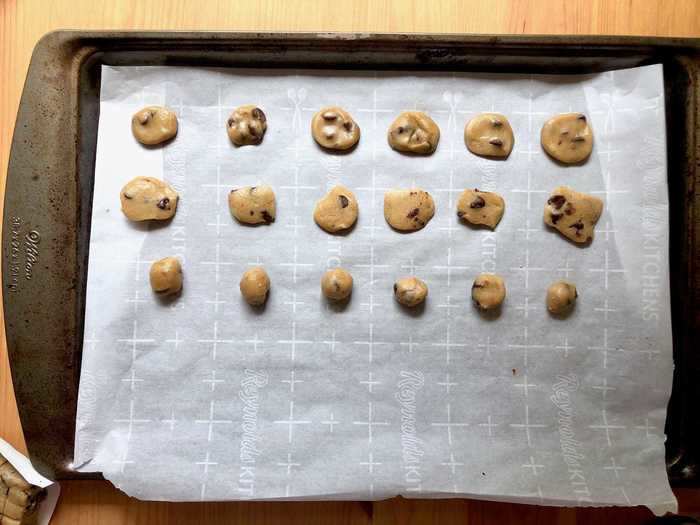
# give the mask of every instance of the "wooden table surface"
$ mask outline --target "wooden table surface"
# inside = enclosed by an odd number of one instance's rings
[[[85,0],[0,0],[0,185],[0,192],[3,196],[11,138],[25,75],[34,45],[43,34],[54,29],[180,29],[302,31],[573,34],[618,34],[700,37],[700,0],[434,0],[430,2],[419,0],[129,0],[117,1]],[[168,504],[139,502],[127,497],[106,482],[65,482],[53,524],[87,524],[244,523],[248,524],[291,523],[345,524],[510,523],[644,523],[652,516],[646,509],[585,510],[559,509],[466,500],[417,501],[398,498],[382,502]],[[4,333],[0,320],[0,436],[21,450],[25,449],[9,372]],[[700,516],[700,491],[677,490],[683,513]]]

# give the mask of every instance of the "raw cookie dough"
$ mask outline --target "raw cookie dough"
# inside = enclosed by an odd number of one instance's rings
[[[561,186],[554,189],[544,208],[544,222],[557,230],[566,237],[577,243],[586,243],[594,238],[594,228],[603,210],[603,201],[596,197],[575,191],[565,186]]]
[[[572,283],[565,280],[560,280],[553,283],[548,287],[546,299],[547,307],[550,312],[557,315],[561,315],[566,313],[573,308],[575,302],[578,296],[576,286]]]
[[[514,138],[512,129],[506,117],[497,113],[482,113],[471,119],[465,127],[464,134],[464,140],[467,147],[471,152],[477,155],[491,157],[499,157],[503,158],[508,157],[512,150],[514,142]]]
[[[351,115],[340,107],[332,106],[320,109],[313,117],[311,124],[312,135],[316,142],[321,146],[328,149],[339,150],[346,150],[352,148],[360,140],[360,129],[356,122],[352,119]]]
[[[261,267],[255,267],[248,270],[243,274],[239,284],[241,293],[247,303],[253,306],[259,306],[265,303],[267,299],[270,286],[270,280],[265,270]]]
[[[321,280],[321,286],[322,292],[326,298],[337,301],[340,301],[345,299],[351,294],[353,285],[353,279],[350,273],[341,268],[335,268],[324,273]]]
[[[459,218],[476,225],[485,225],[494,230],[503,216],[505,204],[503,199],[499,194],[492,192],[484,192],[477,189],[471,190],[468,189],[463,191],[459,198],[457,205],[457,214]]]
[[[167,220],[174,216],[176,210],[179,197],[176,191],[169,185],[163,181],[150,177],[136,177],[126,184],[122,189],[120,194],[121,208],[127,218],[134,221],[155,220]]]
[[[557,115],[549,119],[543,126],[541,132],[541,143],[546,152],[555,159],[566,164],[572,164],[579,163],[587,159],[592,150],[593,140],[593,134],[585,115],[578,113],[568,113]]]
[[[440,136],[440,131],[437,125],[426,113],[417,111],[407,111],[400,114],[391,124],[388,131],[388,141],[390,146],[397,151],[418,154],[430,154],[434,152],[437,146]]]
[[[148,106],[135,113],[132,118],[132,132],[135,138],[141,143],[145,145],[154,145],[162,143],[170,139],[176,135],[178,130],[178,123],[176,115],[173,111],[167,108],[159,106]]]
[[[267,127],[265,114],[261,109],[254,105],[244,105],[237,108],[232,112],[227,121],[227,133],[232,143],[237,146],[250,145],[256,145],[262,142]]]
[[[499,307],[502,303],[505,297],[506,291],[503,279],[499,275],[488,273],[482,273],[477,276],[473,283],[471,293],[474,304],[481,310],[491,310]]]
[[[333,233],[349,229],[355,224],[358,216],[358,204],[354,194],[344,186],[338,185],[331,189],[322,199],[317,202],[314,214],[314,220],[322,229],[328,232]]]
[[[392,190],[386,192],[384,198],[384,212],[385,218],[389,225],[397,230],[404,231],[414,231],[419,230],[425,226],[433,216],[435,211],[435,206],[432,197],[426,192],[417,188],[410,188],[412,189]]]
[[[256,224],[263,223],[267,224],[274,222],[276,214],[276,207],[275,194],[270,186],[263,185],[261,186],[253,186],[243,187],[232,190],[229,194],[229,207],[232,214],[238,221],[248,224]]]
[[[425,282],[415,277],[408,277],[397,280],[393,287],[395,298],[401,304],[408,307],[414,307],[420,304],[426,299],[428,292],[428,288]]]
[[[183,277],[182,269],[179,259],[175,257],[166,257],[152,263],[149,274],[151,287],[154,292],[164,295],[169,295],[178,293],[182,289]]]

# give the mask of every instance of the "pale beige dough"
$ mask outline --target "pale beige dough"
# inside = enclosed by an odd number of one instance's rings
[[[152,263],[149,274],[151,287],[154,292],[164,295],[170,295],[179,293],[182,288],[183,278],[183,273],[179,259],[175,257],[166,257]]]
[[[504,200],[499,194],[492,192],[484,192],[477,189],[472,190],[468,189],[463,191],[459,198],[457,205],[457,214],[459,218],[476,225],[485,225],[494,230],[500,221],[503,215],[505,206]]]
[[[237,108],[232,112],[227,121],[227,133],[232,143],[237,146],[250,145],[256,145],[261,143],[265,134],[267,128],[266,117],[263,111],[258,107],[254,105],[244,105]]]
[[[505,298],[506,292],[504,281],[501,277],[495,274],[487,273],[482,273],[477,276],[473,283],[471,293],[473,302],[480,310],[491,310],[499,307]]]
[[[425,282],[415,277],[406,277],[396,281],[393,287],[395,298],[401,304],[408,307],[415,307],[424,301],[428,294],[428,288]]]
[[[352,227],[356,222],[358,215],[358,204],[354,194],[346,187],[339,185],[331,189],[322,199],[317,202],[314,214],[314,220],[321,228],[328,232],[333,233],[346,230]]]
[[[564,280],[560,280],[551,284],[547,289],[546,302],[548,310],[553,314],[560,315],[567,313],[572,309],[578,296],[576,286],[571,282]]]
[[[593,144],[593,134],[586,116],[581,113],[567,113],[557,115],[549,119],[543,126],[541,132],[541,143],[545,151],[556,160],[566,164],[575,164],[585,161],[591,153]]]
[[[253,306],[259,306],[265,303],[267,299],[270,287],[270,280],[265,270],[261,267],[255,267],[248,270],[243,274],[239,284],[241,293],[247,303]]]
[[[172,138],[177,134],[178,128],[178,123],[176,115],[172,110],[161,106],[148,106],[135,113],[132,118],[132,132],[135,138],[141,143],[145,145],[154,145],[162,143]]]
[[[179,198],[178,193],[169,185],[163,181],[150,177],[136,177],[127,183],[122,189],[120,194],[121,208],[126,217],[133,221],[156,220],[167,220],[174,216]]]
[[[335,268],[324,273],[321,280],[321,287],[323,295],[327,298],[336,301],[340,301],[345,299],[351,294],[353,286],[353,279],[350,273],[341,268]]]
[[[482,113],[471,119],[465,127],[464,134],[464,140],[467,147],[472,153],[482,156],[503,158],[508,157],[512,150],[514,142],[513,132],[509,122],[505,116],[497,113]]]
[[[593,239],[595,226],[603,211],[603,201],[594,196],[579,192],[561,185],[553,190],[544,208],[544,222],[557,230],[564,236],[577,243],[586,243]]]
[[[251,224],[258,224],[263,223],[268,224],[274,222],[276,215],[276,202],[274,192],[270,186],[262,185],[260,186],[250,186],[238,188],[231,191],[228,198],[230,211],[235,218],[242,223]]]
[[[438,126],[426,113],[418,111],[407,111],[400,114],[391,124],[388,131],[388,141],[391,147],[396,151],[427,155],[433,153],[437,147],[440,136],[440,131]]]
[[[339,107],[334,106],[330,106],[321,109],[313,116],[311,124],[312,136],[319,145],[325,148],[335,150],[346,150],[352,148],[360,140],[360,128],[348,112]]]
[[[401,231],[414,231],[419,230],[425,226],[433,216],[435,212],[435,205],[433,200],[429,193],[417,188],[401,189],[386,191],[384,198],[384,213],[387,223],[394,228]]]

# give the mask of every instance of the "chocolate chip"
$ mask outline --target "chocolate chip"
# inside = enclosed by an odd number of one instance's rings
[[[341,208],[345,208],[349,205],[349,201],[347,197],[343,195],[339,195],[338,200],[339,198]]]
[[[411,191],[410,194],[412,196],[416,195],[418,193],[414,191]]]
[[[555,209],[559,210],[564,204],[566,202],[566,198],[562,195],[554,195],[548,199],[547,203],[555,207]]]
[[[567,215],[571,215],[575,212],[575,208],[574,207],[571,203],[567,203],[566,208],[565,206],[564,210]]]
[[[232,189],[230,193],[234,193],[238,191],[238,189]]]
[[[552,224],[556,224],[562,216],[561,214],[556,214],[552,213],[551,216],[551,218]]]
[[[254,211],[252,209],[250,212],[251,217],[252,216],[254,215]]]
[[[343,127],[349,132],[353,129],[353,123],[349,121],[347,121],[343,123]]]
[[[254,118],[261,121],[262,122],[266,122],[266,117],[263,111],[257,107],[253,109],[251,113]]]
[[[503,146],[503,141],[499,138],[493,138],[489,140],[489,144],[500,147]]]
[[[457,214],[457,216],[460,218],[464,218],[462,217],[466,214],[462,211],[458,211]]]
[[[274,221],[274,218],[266,211],[268,210],[263,210],[261,213],[262,217],[266,223],[270,223]]]
[[[397,129],[397,133],[402,134],[405,130],[406,129],[402,126],[399,126]]]
[[[393,287],[394,293],[397,293],[397,284],[394,284]]]
[[[481,288],[485,286],[485,285],[480,283],[474,282],[472,286],[472,289],[477,288]]]
[[[416,218],[420,211],[419,208],[415,208],[407,214],[407,218]]]
[[[476,196],[474,200],[470,203],[470,208],[475,209],[479,208],[483,208],[485,205],[485,201],[482,197],[478,196]]]
[[[585,138],[581,136],[576,136],[572,138],[572,142],[584,142],[585,140]]]
[[[580,121],[586,122],[586,120],[587,120],[585,115],[581,114],[577,117],[578,120],[582,120]]]
[[[491,122],[494,127],[500,127],[502,126],[502,122],[500,120],[494,119]]]
[[[124,198],[125,198],[129,200],[133,199],[133,197],[127,193],[125,193],[123,194]]]
[[[231,127],[233,126],[235,122],[234,119],[230,118],[229,118],[227,122],[228,126]]]
[[[584,226],[581,221],[582,220],[580,220],[568,227],[573,228],[577,230],[576,233],[577,236],[580,235],[580,231],[584,228]]]
[[[170,209],[169,205],[170,201],[170,199],[166,197],[162,199],[157,203],[157,207],[162,210]]]

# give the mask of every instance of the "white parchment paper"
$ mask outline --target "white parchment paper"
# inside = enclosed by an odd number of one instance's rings
[[[183,500],[283,499],[380,499],[400,494],[411,497],[461,496],[558,505],[648,505],[658,512],[677,508],[665,472],[663,430],[672,377],[667,251],[668,228],[663,84],[661,65],[583,76],[537,76],[139,67],[103,67],[75,463],[81,471],[99,471],[129,494],[146,499]],[[580,248],[544,226],[541,212],[549,192],[561,183],[601,197],[606,205],[592,245]],[[564,167],[550,160],[538,144],[541,125],[552,113],[585,111],[596,135],[593,156],[582,166]],[[136,175],[163,177],[181,193],[177,214],[169,225],[146,225],[129,223],[119,210],[119,188]],[[428,157],[407,157],[391,150],[385,141],[388,124],[404,109],[426,110],[442,129],[437,153]],[[416,185],[435,196],[437,214],[424,230],[406,235],[390,230],[383,218],[383,190]],[[506,161],[485,160],[468,153],[463,142],[464,123],[481,111],[498,111],[510,118],[516,146]],[[363,130],[359,146],[347,155],[324,152],[311,140],[310,118],[319,107],[338,104],[350,112]],[[354,189],[360,204],[359,224],[346,236],[330,236],[318,228],[311,219],[315,202],[336,182]],[[278,198],[277,222],[269,226],[245,227],[231,219],[226,200],[230,188],[260,183],[272,185]],[[130,115],[146,104],[166,104],[178,113],[177,139],[163,148],[142,148],[131,135]],[[506,213],[495,232],[459,224],[454,208],[460,191],[473,187],[500,192],[506,200]],[[233,106],[256,103],[267,113],[268,129],[262,146],[234,148],[226,137],[225,122]],[[184,295],[169,305],[152,296],[148,282],[149,262],[171,254],[182,258],[185,275]],[[508,295],[499,318],[480,317],[469,300],[472,279],[483,270],[503,275]],[[273,287],[265,310],[251,310],[237,291],[241,274],[254,263],[266,266]],[[321,273],[337,265],[350,270],[356,280],[351,302],[344,308],[330,307],[320,296]],[[566,321],[550,318],[543,303],[547,285],[562,277],[576,282],[580,295],[576,310]],[[424,309],[404,310],[391,296],[394,279],[413,274],[425,280],[431,289]]]

